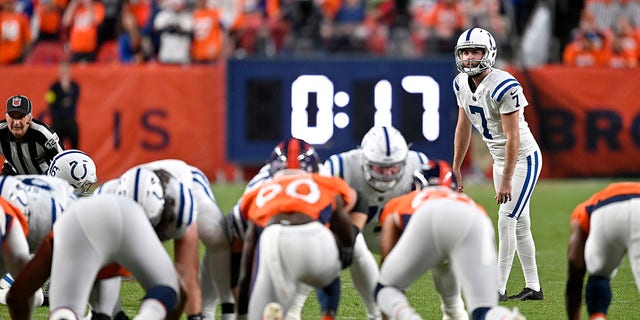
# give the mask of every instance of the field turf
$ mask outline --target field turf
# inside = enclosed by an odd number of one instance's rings
[[[545,301],[503,302],[502,304],[509,307],[517,306],[528,319],[565,319],[564,302],[564,290],[567,268],[566,252],[569,233],[569,216],[576,205],[612,181],[599,179],[553,180],[549,179],[540,181],[533,195],[531,204],[532,228],[536,245],[539,274],[545,297]],[[640,319],[640,299],[626,257],[611,284],[613,292],[613,301],[609,310],[609,319]],[[438,298],[428,273],[406,291],[412,304],[425,319],[441,319]],[[366,319],[363,305],[353,286],[348,272],[342,271],[342,284],[343,290],[338,319]],[[488,211],[495,225],[497,208],[493,198],[493,187],[488,183],[465,185],[465,191]],[[214,192],[224,212],[228,212],[242,192],[244,186],[236,184],[213,185]],[[133,280],[123,282],[122,301],[124,309],[130,316],[135,314],[143,293],[140,286]],[[509,295],[518,293],[525,285],[518,259],[516,255],[507,290]],[[303,314],[303,319],[318,319],[320,314],[313,293],[307,301]],[[47,319],[48,308],[38,307],[33,319]],[[0,305],[0,316],[5,319],[9,319],[6,307]],[[586,312],[583,305],[583,319],[587,319]],[[168,245],[169,252],[173,247]]]

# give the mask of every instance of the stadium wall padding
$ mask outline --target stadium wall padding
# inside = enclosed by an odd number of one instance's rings
[[[73,77],[81,87],[77,117],[80,129],[80,148],[93,157],[97,165],[99,181],[105,181],[121,174],[133,165],[163,158],[178,158],[198,167],[209,177],[213,179],[223,170],[228,178],[234,173],[234,167],[225,161],[224,135],[225,131],[225,92],[224,63],[211,66],[200,66],[194,67],[150,65],[139,66],[99,65],[74,65],[72,69]],[[44,96],[49,85],[58,77],[58,66],[13,66],[0,68],[0,96],[4,100],[15,94],[24,94],[33,101],[34,117],[49,121]]]
[[[179,158],[200,168],[212,181],[223,177],[232,178],[239,171],[226,157],[226,110],[227,80],[225,63],[209,66],[166,66],[154,64],[138,66],[102,65],[73,65],[73,77],[81,86],[78,116],[81,134],[80,147],[96,160],[100,182],[114,178],[133,165],[162,158]],[[526,109],[526,116],[543,150],[544,166],[543,177],[611,177],[640,175],[640,107],[634,95],[640,91],[640,74],[633,70],[620,70],[555,66],[547,66],[525,71],[509,69],[522,83],[531,106]],[[41,66],[4,66],[0,68],[0,96],[3,100],[14,94],[25,94],[33,100],[35,117],[49,121],[43,96],[49,86],[58,76],[58,65]],[[449,87],[450,82],[439,85]]]

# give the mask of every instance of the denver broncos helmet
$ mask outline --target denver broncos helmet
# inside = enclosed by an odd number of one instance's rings
[[[273,150],[267,162],[270,166],[270,171],[271,175],[281,170],[288,169],[297,169],[309,172],[317,173],[319,170],[319,156],[313,147],[303,140],[296,138],[290,138],[290,139],[280,142]]]
[[[442,186],[450,188],[453,190],[457,190],[458,186],[457,180],[451,169],[450,165],[445,160],[431,160],[426,164],[422,165],[422,167],[414,171],[413,176],[412,190],[421,190],[427,187],[438,186]]]

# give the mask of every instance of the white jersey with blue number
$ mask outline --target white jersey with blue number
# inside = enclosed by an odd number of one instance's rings
[[[468,82],[472,81],[466,73],[459,73],[454,80],[453,84],[458,106],[463,109],[474,126],[481,134],[496,164],[503,165],[505,158],[506,136],[502,126],[501,115],[519,111],[519,119],[520,145],[518,159],[523,159],[539,148],[524,118],[524,109],[528,104],[521,85],[509,72],[494,68],[482,81],[473,93]]]
[[[370,250],[374,252],[379,252],[379,240],[380,232],[379,215],[385,205],[390,199],[404,194],[410,191],[413,178],[413,172],[424,164],[428,162],[427,156],[421,152],[414,151],[410,150],[407,157],[403,175],[393,188],[383,192],[375,189],[366,181],[365,177],[363,164],[366,163],[362,149],[354,149],[349,151],[330,156],[324,164],[323,173],[334,176],[337,176],[345,180],[349,186],[358,191],[367,199],[369,207],[368,217],[368,221],[363,231],[364,236]]]

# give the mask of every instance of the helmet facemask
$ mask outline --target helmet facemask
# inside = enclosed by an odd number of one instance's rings
[[[403,161],[395,163],[376,163],[365,159],[364,166],[365,178],[372,187],[380,191],[386,191],[392,189],[402,177],[404,173],[406,161]]]
[[[396,129],[392,127],[373,127],[364,136],[361,144],[361,148],[363,152],[363,164],[364,178],[370,186],[379,191],[383,192],[392,189],[403,176],[408,152],[408,146],[402,134]]]
[[[472,28],[463,32],[458,39],[455,49],[455,55],[456,67],[459,72],[463,72],[470,76],[475,76],[480,74],[484,71],[491,68],[495,62],[497,54],[497,44],[489,32],[483,29],[477,28]],[[463,60],[462,54],[464,50],[472,50],[475,49],[479,49],[483,51],[483,57],[479,60]]]

